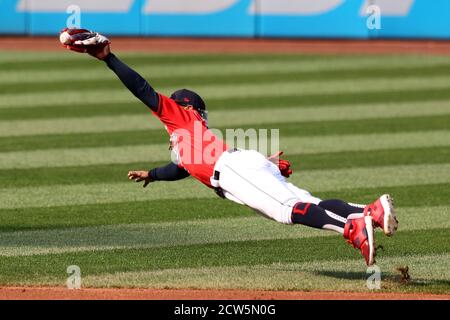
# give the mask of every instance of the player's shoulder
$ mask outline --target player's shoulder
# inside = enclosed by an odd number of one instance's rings
[[[169,115],[173,111],[177,111],[178,107],[177,103],[172,99],[158,92],[159,101],[157,110],[154,113],[158,116],[169,113]]]

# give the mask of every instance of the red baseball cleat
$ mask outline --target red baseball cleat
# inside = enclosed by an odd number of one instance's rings
[[[347,242],[351,244],[355,248],[360,250],[368,266],[375,264],[375,258],[376,252],[374,239],[373,224],[372,217],[361,214],[361,217],[353,219],[349,219],[345,225],[344,232],[344,238],[348,240]]]
[[[398,227],[398,221],[394,213],[393,200],[387,193],[371,204],[366,206],[364,210],[364,215],[372,217],[375,227],[379,227],[383,229],[385,235],[390,236],[394,235]]]

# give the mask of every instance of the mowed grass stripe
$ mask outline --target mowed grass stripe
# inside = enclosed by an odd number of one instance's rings
[[[338,93],[345,93],[378,92],[388,90],[394,91],[399,90],[433,89],[450,87],[450,76],[423,77],[416,76],[414,77],[403,77],[398,79],[389,77],[378,79],[358,79],[313,81],[302,83],[295,81],[283,81],[260,84],[251,82],[237,86],[233,84],[215,84],[200,86],[192,86],[191,89],[196,91],[207,99],[241,98],[264,97],[280,97],[288,95],[294,95],[300,97],[310,94],[320,94],[324,95]],[[20,95],[14,94],[0,94],[0,108],[23,107],[33,108],[41,106],[60,105],[67,108],[73,106],[69,103],[61,105],[61,101],[76,101],[80,98],[78,89],[60,92],[24,93]],[[117,90],[99,90],[95,89],[83,91],[83,102],[88,103],[111,103],[126,102],[133,98],[125,88]],[[180,88],[176,87],[156,88],[163,93],[168,94]]]
[[[49,167],[82,166],[102,164],[114,164],[138,162],[170,161],[170,157],[167,148],[167,144],[154,144],[152,145],[142,145],[111,147],[101,147],[66,149],[55,149],[28,151],[6,152],[0,153],[0,169],[19,169]],[[364,151],[405,148],[437,147],[438,146],[445,147],[450,145],[450,131],[439,131],[432,131],[405,133],[379,134],[347,135],[307,137],[290,137],[281,139],[280,148],[292,154],[315,154],[325,152]],[[230,145],[234,144],[233,140],[229,140]]]
[[[191,221],[209,219],[244,217],[253,216],[254,212],[245,207],[229,201],[222,201],[218,198],[203,198],[199,199],[174,199],[169,202],[165,199],[135,202],[107,203],[102,204],[49,207],[16,208],[12,209],[0,209],[0,232],[8,232],[22,230],[35,230],[109,225],[124,224],[140,224],[147,223]]]
[[[405,90],[392,91],[388,89],[377,92],[345,93],[323,94],[310,94],[299,97],[294,94],[281,97],[273,96],[252,97],[251,99],[235,97],[230,98],[210,99],[206,100],[211,116],[220,110],[226,110],[230,113],[243,109],[258,112],[265,109],[282,108],[298,108],[303,107],[308,108],[312,107],[319,108],[323,107],[380,104],[409,103],[413,104],[419,102],[441,102],[446,105],[450,99],[450,89],[435,89],[431,88],[421,89],[417,88],[413,91]],[[148,116],[148,109],[139,101],[131,97],[125,102],[105,102],[97,101],[88,103],[84,102],[71,101],[71,109],[63,102],[51,105],[45,105],[31,108],[19,106],[0,108],[0,120],[23,120],[71,118],[82,118],[98,116],[131,115],[137,115]]]
[[[274,59],[269,61],[260,60],[241,62],[243,61],[213,62],[195,62],[171,65],[142,65],[134,67],[136,71],[153,82],[159,79],[166,79],[169,83],[175,73],[179,76],[185,76],[199,78],[209,78],[213,75],[218,77],[231,75],[238,76],[246,75],[304,73],[334,71],[357,70],[375,67],[390,70],[395,69],[424,68],[436,66],[443,68],[450,62],[430,61],[425,67],[422,61],[415,61],[414,63],[402,64],[398,61],[387,62],[381,66],[377,60],[357,61],[351,61],[347,60],[330,62],[326,61],[301,61],[287,61]],[[111,80],[117,80],[113,72],[109,71],[105,64],[91,62],[91,67],[76,74],[72,74],[68,80],[66,64],[55,64],[58,69],[50,70],[38,70],[4,71],[0,72],[0,84],[40,83],[51,84],[72,82],[82,86],[83,80],[90,84],[94,81],[100,84],[105,83],[111,84]],[[192,79],[185,79],[188,83]]]
[[[41,230],[123,224],[134,224],[191,221],[209,219],[230,219],[238,217],[251,217],[255,214],[253,210],[230,201],[223,201],[216,197],[211,198],[189,199],[154,200],[134,202],[109,203],[85,205],[67,205],[52,207],[39,207],[4,209],[0,209],[0,232],[7,232],[23,230]],[[402,212],[405,207],[415,207],[419,212],[423,207],[436,206],[448,207],[450,200],[442,191],[449,188],[450,184],[432,184],[428,185],[350,189],[342,191],[331,191],[314,193],[322,199],[342,199],[352,202],[367,204],[372,202],[384,193],[390,193],[395,199],[396,208]],[[402,226],[404,222],[402,218]]]
[[[0,188],[3,200],[0,204],[0,208],[5,209],[33,207],[45,207],[82,204],[90,204],[167,199],[194,198],[211,198],[216,196],[212,191],[193,179],[188,179],[171,184],[157,183],[147,190],[131,182],[68,185],[33,187],[11,188]],[[381,167],[306,171],[289,179],[289,181],[302,188],[314,192],[337,191],[349,189],[372,187],[387,187],[419,185],[442,183],[450,183],[450,164],[430,165],[389,166]]]
[[[304,123],[328,121],[378,119],[389,119],[399,117],[408,118],[443,115],[450,115],[450,102],[439,102],[411,103],[395,103],[341,106],[334,106],[318,108],[314,107],[284,108],[277,108],[276,113],[270,109],[261,110],[257,112],[258,117],[254,118],[255,110],[219,111],[211,112],[209,123],[211,127],[219,127],[236,128],[240,126],[253,126],[266,124],[272,128],[271,123]],[[160,129],[162,126],[159,120],[148,112],[147,116],[137,115],[127,115],[79,118],[69,118],[38,120],[10,120],[0,121],[0,137],[6,137],[53,134],[110,132],[153,129]]]
[[[450,71],[450,63],[427,66],[417,66],[405,64],[398,66],[381,65],[375,66],[348,62],[342,67],[338,64],[329,68],[324,67],[322,63],[316,65],[303,62],[270,61],[272,62],[215,64],[209,69],[203,64],[189,68],[185,66],[168,68],[154,67],[137,68],[138,72],[150,82],[154,88],[178,86],[182,87],[189,86],[207,85],[214,82],[218,83],[239,85],[253,82],[262,84],[270,82],[287,81],[307,82],[309,81],[338,79],[342,80],[349,79],[373,79],[390,77],[399,79],[404,77],[419,76],[446,76]],[[36,74],[28,71],[24,72],[17,77],[17,72],[5,73],[0,72],[0,93],[23,93],[23,83],[31,82],[34,78],[33,85],[27,87],[27,93],[38,92],[64,91],[72,89],[76,86],[79,90],[100,89],[108,88],[113,89],[123,86],[113,73],[104,66],[102,69],[88,70],[78,73],[69,79],[67,75],[67,70],[40,72]],[[177,77],[172,76],[177,73]]]
[[[90,227],[81,229],[77,228],[64,230],[27,231],[9,233],[0,233],[0,256],[23,256],[47,254],[58,254],[68,252],[91,251],[99,251],[129,248],[144,248],[165,247],[238,241],[282,239],[303,238],[321,235],[325,236],[334,234],[313,229],[289,227],[258,217],[248,217],[244,218],[203,220],[192,222],[188,221],[168,223],[106,226]]]
[[[31,56],[24,52],[0,52],[0,65],[3,72],[15,70],[39,71],[46,70],[59,70],[68,63],[75,65],[80,69],[104,68],[101,63],[84,55],[73,54],[73,52],[61,51],[60,52],[34,53]],[[119,54],[120,58],[130,64],[135,66],[142,65],[180,65],[188,63],[195,63],[202,59],[205,62],[228,62],[231,60],[254,61],[256,56],[248,55],[235,55],[225,56],[219,55],[189,54],[183,55],[183,60],[180,59],[180,55],[167,53],[169,54],[135,53],[125,52]],[[268,55],[258,58],[258,60],[272,60],[275,56]],[[305,59],[313,60],[318,58],[312,56],[304,56]],[[293,57],[295,61],[299,57]]]
[[[288,152],[283,156],[291,162],[295,176],[309,170],[338,169],[345,168],[383,166],[450,163],[450,147],[433,147],[431,148],[422,148],[383,150],[377,150],[375,157],[372,152],[363,152],[357,151],[333,153],[307,154],[292,154]],[[17,169],[0,170],[0,179],[2,183],[2,188],[29,186],[60,185],[59,184],[71,185],[76,184],[87,184],[105,182],[117,182],[124,181],[129,170],[147,170],[167,164],[168,160],[159,162],[142,162],[121,164],[65,167],[56,168],[20,169],[21,175],[27,179],[17,179]]]
[[[142,248],[165,247],[199,244],[220,243],[235,241],[305,238],[312,237],[337,235],[331,232],[300,226],[287,226],[256,216],[251,217],[214,219],[150,224],[133,224],[109,226],[97,226],[56,230],[6,232],[0,233],[0,256],[19,256],[97,250],[110,250],[122,248]],[[401,231],[420,230],[426,225],[428,230],[450,227],[450,221],[447,217],[450,213],[449,207],[429,207],[425,208],[404,208],[398,211],[398,217],[401,222]]]
[[[245,97],[221,98],[214,98],[206,100],[211,109],[219,110],[222,109],[230,110],[247,109],[258,109],[278,107],[292,107],[295,100],[295,107],[323,107],[356,104],[389,103],[400,103],[405,102],[414,103],[420,101],[446,101],[450,100],[450,94],[448,89],[436,87],[438,88],[416,88],[412,91],[407,88],[391,90],[387,88],[383,90],[371,92],[341,92],[322,94],[320,93],[306,94],[299,97],[296,93],[280,96],[256,96],[249,99]]]
[[[273,54],[262,55],[240,54],[219,55],[203,54],[192,54],[150,53],[142,53],[124,52],[117,55],[131,66],[150,65],[158,66],[165,65],[170,66],[177,65],[181,66],[202,61],[205,63],[228,63],[234,61],[248,62],[257,61],[268,61],[284,59],[286,61],[298,61],[299,59],[310,62],[324,60],[325,56],[288,54],[279,55]],[[0,64],[3,71],[14,70],[59,70],[66,62],[70,61],[80,69],[103,68],[102,64],[94,59],[81,55],[74,54],[73,52],[62,51],[58,53],[50,53],[36,54],[36,61],[31,57],[27,56],[25,52],[15,53],[11,52],[7,53],[0,53]],[[350,60],[352,57],[344,57],[336,55],[328,57],[335,61]],[[379,56],[353,56],[353,58],[372,60],[378,60]],[[420,56],[411,56],[405,60],[413,63],[421,59]],[[433,57],[434,61],[439,61],[445,63],[446,60],[439,57]],[[398,60],[403,59],[399,56],[392,56],[392,60]]]
[[[102,226],[61,230],[27,231],[8,233],[0,233],[0,256],[8,256],[29,255],[97,250],[109,250],[121,248],[141,248],[164,247],[237,241],[291,238],[296,238],[312,236],[317,236],[317,230],[301,230],[304,228],[288,228],[280,224],[276,224],[260,217],[248,217],[244,218],[203,220],[153,224],[120,225],[114,226]]]
[[[289,62],[303,64],[307,69],[309,64],[318,68],[323,64],[330,68],[342,65],[363,64],[375,66],[386,64],[393,66],[412,65],[430,66],[438,64],[445,64],[449,62],[448,57],[431,56],[426,59],[419,55],[402,56],[394,55],[381,57],[377,55],[319,55],[297,54],[232,54],[222,55],[200,54],[176,54],[166,53],[162,54],[154,53],[139,53],[121,52],[116,55],[130,66],[138,68],[148,66],[171,68],[183,67],[193,69],[201,63],[209,65],[221,65],[246,63],[251,64],[264,62],[269,63],[276,61]],[[39,71],[44,70],[51,71],[66,68],[68,61],[80,69],[103,69],[102,63],[84,55],[78,55],[71,52],[62,51],[57,53],[35,53],[28,55],[24,52],[0,52],[0,68],[3,72],[17,70]]]
[[[23,69],[30,70],[37,70],[44,69],[48,70],[57,69],[68,62],[85,66],[87,64],[91,64],[96,60],[87,59],[86,55],[75,54],[71,51],[63,50],[51,52],[26,51],[2,50],[0,53],[0,64],[1,70],[19,70]],[[136,63],[153,63],[157,65],[165,62],[176,63],[177,61],[176,57],[180,57],[180,55],[172,54],[169,53],[165,54],[130,52],[123,52],[119,55],[124,58],[129,59]],[[187,55],[187,59],[215,59],[215,56],[196,54]],[[412,56],[408,58],[412,62],[421,57],[419,56]],[[218,60],[223,57],[217,56]],[[230,58],[224,57],[227,61]],[[242,58],[246,58],[243,54]],[[313,59],[315,56],[311,56]],[[440,60],[443,62],[446,60]]]
[[[369,291],[367,287],[367,273],[361,267],[360,260],[326,260],[297,263],[284,262],[247,266],[201,267],[191,268],[158,270],[134,272],[108,273],[91,276],[83,277],[83,286],[90,287],[124,287],[159,288],[163,289],[172,288],[228,289],[291,290],[356,291],[360,292]],[[377,265],[382,271],[382,292],[395,291],[420,292],[430,290],[447,295],[450,288],[450,254],[438,254],[436,255],[418,255],[394,257],[384,257],[377,260]],[[414,270],[414,278],[405,286],[399,279],[399,273],[395,270],[401,265],[408,265],[410,270]]]
[[[450,121],[450,115],[428,117],[375,119],[355,120],[321,121],[284,123],[249,124],[244,126],[238,126],[233,129],[249,136],[255,130],[263,136],[267,133],[268,138],[273,134],[272,129],[279,130],[281,141],[289,137],[298,137],[335,135],[362,134],[369,132],[373,134],[402,133],[418,131],[431,131],[448,129]],[[30,136],[0,137],[0,152],[32,150],[83,148],[94,147],[125,146],[155,144],[161,144],[167,142],[169,136],[161,128],[151,130],[141,130],[93,133],[54,134]],[[224,135],[227,131],[228,127],[219,127],[218,130]]]
[[[98,251],[14,257],[3,257],[0,266],[0,284],[21,283],[47,283],[60,280],[64,284],[67,278],[66,270],[69,265],[78,265],[81,269],[84,276],[121,272],[143,271],[171,269],[196,268],[223,266],[256,265],[278,263],[298,263],[315,261],[338,260],[342,261],[353,260],[359,261],[360,270],[366,271],[366,267],[359,252],[347,244],[341,236],[321,236],[309,238],[244,241],[240,241],[215,244],[204,244],[155,248],[133,249],[122,249]],[[448,254],[450,247],[447,229],[439,229],[398,232],[394,238],[378,237],[378,243],[383,245],[385,250],[379,253],[378,259],[408,255],[437,255]]]

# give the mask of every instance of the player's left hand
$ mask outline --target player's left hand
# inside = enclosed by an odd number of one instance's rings
[[[277,165],[281,173],[284,177],[289,178],[292,173],[293,173],[292,169],[290,169],[291,164],[288,160],[280,159],[280,156],[284,154],[283,153],[282,151],[278,151],[278,152],[268,158],[268,160]]]
[[[135,182],[139,182],[144,181],[143,187],[145,188],[149,183],[153,181],[148,171],[129,171],[128,175],[128,179],[130,180],[134,180]]]
[[[87,53],[101,60],[103,60],[110,52],[110,40],[106,37],[96,32],[90,31],[86,29],[65,28],[61,31],[60,36],[60,42],[68,49],[76,52]]]

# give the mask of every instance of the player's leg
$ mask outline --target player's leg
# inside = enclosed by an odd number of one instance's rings
[[[348,203],[342,200],[336,199],[330,199],[326,200],[322,200],[318,205],[326,210],[328,210],[347,218],[353,214],[360,214],[364,212],[365,205],[356,204]]]
[[[388,235],[392,235],[397,228],[398,223],[393,212],[393,208],[391,204],[386,211],[381,204],[381,199],[388,197],[387,195],[381,196],[374,204],[366,205],[355,204],[336,199],[321,200],[310,195],[308,191],[300,189],[294,185],[289,183],[288,187],[301,198],[315,204],[328,214],[330,218],[334,217],[337,220],[332,224],[325,225],[321,228],[328,229],[335,229],[335,231],[342,232],[344,237],[351,245],[360,250],[367,264],[370,265],[375,262],[375,256],[376,252],[373,227],[380,226],[382,228],[387,225],[389,231],[394,230],[390,234],[386,233]],[[304,224],[308,220],[312,220],[312,222],[317,224],[324,223],[323,214],[312,215],[319,211],[316,207],[311,205],[311,210],[305,212],[305,216],[296,214],[294,209],[292,221]],[[380,224],[376,221],[384,221],[387,219],[388,223]],[[305,203],[300,203],[295,206],[305,207]],[[346,221],[343,225],[336,221]],[[370,209],[374,213],[368,213]]]
[[[341,233],[354,247],[360,250],[368,265],[373,264],[375,255],[375,247],[372,224],[372,219],[362,213],[358,216],[347,219],[324,209],[315,203],[302,201],[311,201],[318,202],[318,199],[306,194],[301,195],[294,192],[288,187],[286,182],[273,167],[272,163],[256,152],[246,151],[239,151],[226,157],[224,162],[219,160],[218,170],[220,174],[219,182],[222,189],[238,201],[256,210],[266,216],[279,222],[287,224],[300,224],[316,228],[331,230]]]
[[[297,203],[293,209],[292,216],[293,223],[297,223],[323,229],[333,230],[342,233],[347,242],[360,251],[368,265],[374,264],[376,254],[372,218],[364,214],[364,205],[349,204],[341,200],[322,200],[311,195],[308,191],[301,189],[290,183],[286,183],[287,187],[300,198],[302,202]]]
[[[375,256],[376,252],[372,218],[362,213],[342,214],[338,214],[313,203],[298,202],[294,207],[292,211],[292,222],[296,224],[300,224],[322,229],[331,230],[342,233],[347,242],[360,251],[368,265],[372,265],[375,261]]]
[[[344,229],[347,219],[328,211],[313,203],[305,202],[299,202],[294,205],[292,210],[292,214],[291,219],[293,224],[300,224],[316,228],[335,231],[342,234],[344,233]]]
[[[333,230],[343,234],[344,232],[344,227],[349,215],[349,212],[356,213],[362,213],[364,209],[359,209],[355,211],[349,211],[345,210],[340,206],[344,204],[333,200],[326,200],[324,201],[311,195],[308,191],[299,188],[293,184],[286,182],[286,187],[290,189],[298,197],[300,202],[296,205],[298,209],[294,208],[293,213],[293,222],[296,223],[305,224],[324,229]],[[296,215],[295,212],[304,212],[305,215]],[[304,211],[306,206],[308,206],[308,210]]]
[[[387,236],[392,236],[396,231],[398,227],[398,221],[395,215],[392,198],[387,194],[382,196],[374,202],[368,205],[362,205],[350,203],[336,199],[320,201],[319,206],[325,209],[348,219],[355,215],[365,214],[363,216],[370,216],[372,219],[375,227],[380,227]]]
[[[321,200],[311,195],[308,191],[301,189],[290,183],[287,183],[288,187],[295,193],[305,202],[309,202],[317,204],[320,207],[331,213],[346,219],[349,219],[353,217],[357,217],[363,213],[372,217],[374,223],[374,227],[380,227],[387,236],[392,236],[396,231],[398,227],[398,221],[395,214],[392,198],[386,194],[382,196],[374,202],[368,205],[351,203],[346,202],[342,200],[336,199]]]
[[[301,224],[316,228],[335,231],[343,234],[347,218],[321,208],[318,204],[321,200],[310,195],[307,191],[297,188],[291,184],[286,182],[285,178],[281,175],[279,169],[262,155],[254,151],[241,151],[228,155],[226,163],[220,165],[220,185],[225,191],[225,196],[233,201],[247,205],[269,217],[284,224]]]

